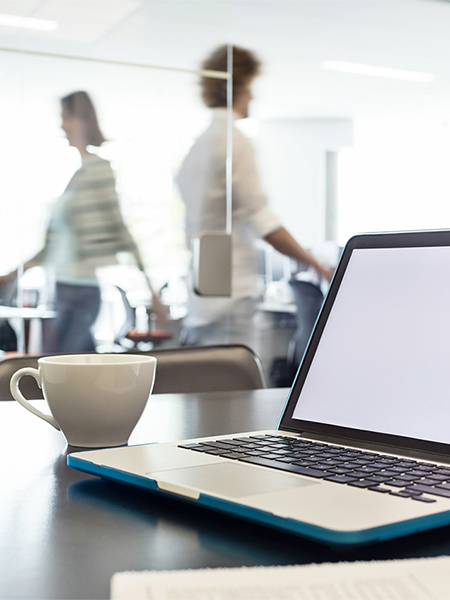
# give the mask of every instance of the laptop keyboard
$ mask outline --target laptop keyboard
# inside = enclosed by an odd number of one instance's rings
[[[201,443],[180,444],[178,447],[252,464],[268,467],[287,472],[361,488],[376,492],[427,503],[435,502],[437,497],[450,499],[450,468],[428,463],[349,448],[342,447],[279,435],[256,435],[247,437],[236,437]]]

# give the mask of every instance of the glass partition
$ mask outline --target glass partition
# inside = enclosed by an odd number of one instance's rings
[[[84,313],[92,335],[91,348],[103,352],[168,345],[239,341],[249,344],[261,356],[268,380],[271,366],[280,371],[290,366],[284,385],[289,385],[296,366],[291,357],[302,356],[295,336],[305,324],[291,278],[326,290],[327,281],[306,262],[279,253],[265,238],[281,224],[324,266],[332,268],[346,239],[360,230],[447,227],[450,89],[447,84],[450,43],[447,31],[450,3],[424,0],[361,2],[258,0],[246,2],[181,0],[0,0],[0,157],[2,161],[0,263],[0,352],[48,352],[62,349],[54,342],[61,306],[55,296],[59,284],[95,288]],[[233,211],[233,245],[243,242],[248,254],[235,253],[235,270],[249,274],[245,293],[235,287],[232,300],[196,298],[192,291],[190,235],[185,224],[199,215],[187,208],[176,179],[194,145],[209,128],[216,108],[225,108],[222,101],[210,111],[202,100],[199,70],[204,59],[217,47],[228,43],[254,51],[261,63],[260,74],[250,86],[254,96],[249,117],[234,120],[231,141],[244,140],[250,164],[233,152],[233,177],[226,177],[226,154],[212,145],[197,165],[204,166],[220,155],[218,205],[225,206],[226,183],[236,210],[240,197],[232,179],[252,170],[263,202],[278,218],[269,226],[253,225],[244,209]],[[77,91],[86,91],[92,100],[105,143],[85,145],[98,162],[86,170],[70,120],[63,123],[61,99]],[[194,170],[192,190],[201,208],[205,190],[215,190],[215,183]],[[146,277],[169,309],[169,319],[154,321],[155,308]],[[195,326],[211,325],[207,336],[188,336],[196,301],[204,316]],[[230,329],[237,303],[248,299],[240,325]],[[69,311],[77,296],[70,287],[62,303]],[[73,213],[65,205],[75,193],[79,205]],[[241,196],[248,199],[256,189],[253,183]],[[61,246],[55,246],[55,231],[60,233]],[[51,244],[45,259],[39,252]],[[103,250],[92,248],[100,238]],[[144,335],[156,329],[161,337]],[[226,229],[225,219],[214,230]],[[82,248],[77,238],[84,231]]]
[[[189,268],[190,254],[184,231],[184,206],[175,184],[175,175],[195,138],[207,125],[210,119],[199,98],[198,81],[201,55],[225,39],[230,23],[230,8],[227,3],[201,7],[195,2],[161,2],[131,0],[35,1],[0,2],[0,72],[3,79],[0,152],[5,168],[0,187],[3,204],[0,249],[0,275],[11,275],[1,283],[0,346],[4,351],[32,352],[71,351],[122,351],[136,346],[135,341],[118,338],[132,311],[128,325],[142,335],[152,325],[147,310],[153,299],[140,266],[140,259],[152,286],[169,306],[169,319],[160,326],[176,345],[182,318],[186,312],[187,290],[184,278]],[[93,346],[71,343],[80,324],[66,322],[65,328],[74,327],[67,344],[54,343],[60,307],[55,296],[60,283],[88,287],[101,286],[101,310],[91,327]],[[87,92],[93,103],[104,140],[99,148],[87,144],[85,156],[62,127],[61,98],[80,90]],[[117,214],[109,232],[116,239],[109,252],[102,251],[95,264],[81,266],[78,254],[87,251],[78,244],[90,243],[86,236],[80,242],[76,227],[89,228],[90,234],[105,237],[101,221],[113,218],[102,209],[101,202],[113,202],[111,190],[102,190],[105,176],[114,180],[124,224],[133,242],[124,243]],[[77,183],[90,155],[108,162],[114,170],[109,175],[103,162],[102,175],[95,174],[95,166]],[[75,301],[73,288],[69,287],[63,310],[71,311]],[[75,209],[69,207],[75,194]],[[151,341],[141,347],[152,348]],[[199,52],[198,33],[202,38]],[[45,247],[45,257],[38,254]],[[132,244],[138,249],[138,260]]]

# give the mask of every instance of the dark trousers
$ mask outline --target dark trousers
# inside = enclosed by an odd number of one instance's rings
[[[73,353],[94,352],[96,346],[90,329],[97,317],[100,309],[100,288],[96,286],[87,286],[56,283],[55,308],[57,316],[51,325],[50,332],[44,337],[44,352]]]

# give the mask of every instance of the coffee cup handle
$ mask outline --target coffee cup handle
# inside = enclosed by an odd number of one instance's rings
[[[34,378],[41,389],[41,379],[39,370],[31,367],[26,367],[19,370],[15,373],[13,375],[10,382],[10,390],[13,398],[17,401],[25,408],[35,415],[52,425],[55,429],[60,430],[60,428],[53,416],[45,414],[30,404],[22,394],[19,388],[20,379],[24,376],[28,375]]]

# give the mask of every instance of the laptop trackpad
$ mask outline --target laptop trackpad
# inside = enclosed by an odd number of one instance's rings
[[[159,472],[146,473],[158,482],[164,482],[178,486],[192,488],[208,494],[214,494],[236,498],[304,487],[318,484],[318,482],[305,480],[275,471],[260,469],[238,463],[228,463],[224,462]]]

